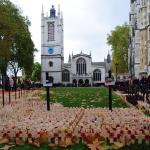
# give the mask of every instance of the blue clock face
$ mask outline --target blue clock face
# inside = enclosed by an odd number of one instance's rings
[[[52,48],[48,48],[48,52],[49,54],[53,54],[54,53],[54,49]]]

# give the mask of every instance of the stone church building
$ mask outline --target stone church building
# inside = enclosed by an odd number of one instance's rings
[[[54,6],[50,9],[50,15],[46,17],[44,16],[44,12],[42,8],[41,19],[41,67],[42,65],[41,77],[42,83],[45,84],[45,82],[49,82],[55,84],[73,85],[78,86],[91,86],[97,84],[104,84],[108,66],[108,63],[110,63],[110,56],[108,53],[107,59],[104,59],[104,62],[92,62],[92,59],[91,54],[84,54],[81,50],[81,53],[74,55],[69,55],[68,63],[64,63],[64,40],[63,33],[64,35],[63,24],[63,17],[61,12],[60,14],[60,8],[58,8],[58,11],[57,16]]]

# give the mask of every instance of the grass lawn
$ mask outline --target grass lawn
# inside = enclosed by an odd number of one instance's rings
[[[66,107],[85,107],[83,108],[92,107],[90,108],[99,107],[108,107],[108,89],[103,87],[91,87],[93,88],[89,87],[85,88],[80,87],[78,88],[74,88],[68,87],[70,88],[62,87],[60,88],[51,88],[50,90],[51,92],[50,96],[50,100],[52,103],[56,103],[57,102],[62,104]],[[123,102],[122,102],[120,97],[114,94],[113,93],[112,99],[112,103],[113,107],[127,107],[127,105]],[[46,95],[42,95],[42,99],[46,99]]]

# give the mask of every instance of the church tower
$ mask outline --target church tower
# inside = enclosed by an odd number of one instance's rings
[[[43,85],[45,81],[49,81],[49,82],[57,84],[62,82],[61,76],[62,72],[62,66],[64,62],[64,56],[63,37],[63,18],[61,13],[60,15],[60,6],[58,6],[58,12],[56,16],[56,11],[53,5],[52,5],[49,16],[44,17],[44,11],[42,6],[41,21],[41,68],[42,66],[41,73],[41,78]]]

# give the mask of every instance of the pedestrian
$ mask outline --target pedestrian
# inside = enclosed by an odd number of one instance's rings
[[[14,87],[14,81],[12,77],[9,79],[10,86],[10,90],[13,91]]]

